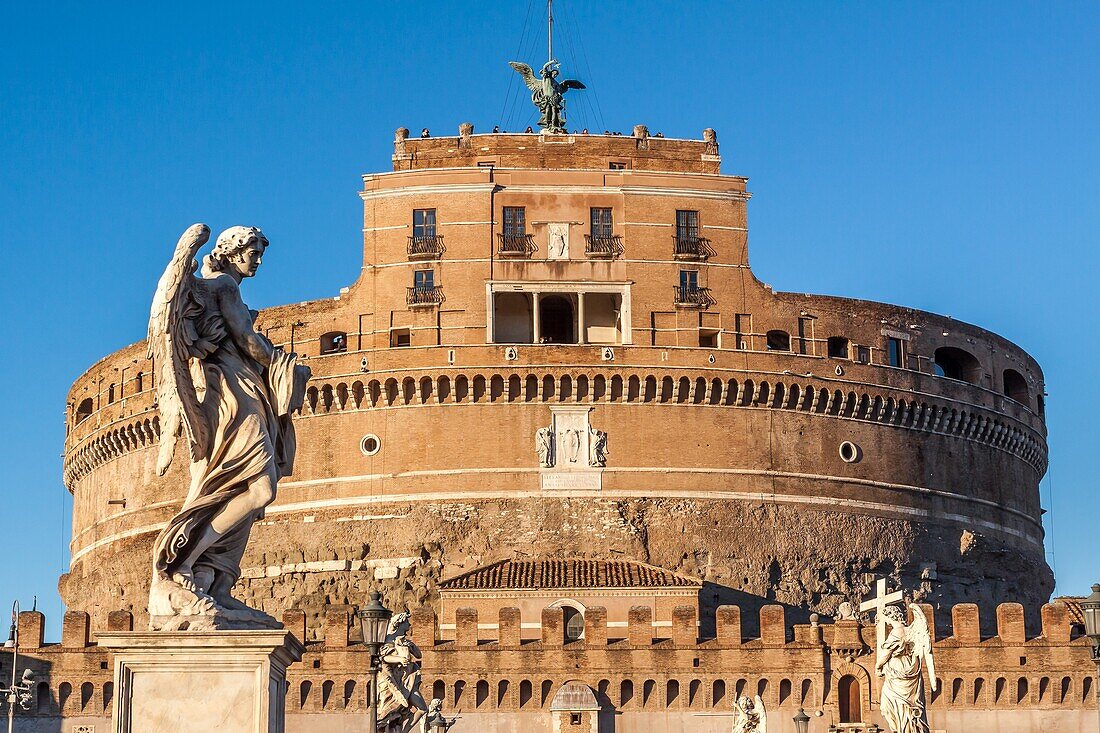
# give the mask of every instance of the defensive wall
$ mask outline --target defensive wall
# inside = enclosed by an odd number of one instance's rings
[[[308,614],[310,639],[320,634],[326,604],[358,602],[373,583],[415,605],[434,601],[440,579],[519,552],[632,557],[705,580],[717,589],[703,600],[705,613],[744,594],[830,614],[874,572],[916,590],[943,619],[955,602],[1021,599],[1032,609],[1048,599],[1054,582],[1045,562],[1038,487],[1047,465],[1043,375],[1033,358],[1000,336],[951,318],[888,304],[775,291],[755,277],[748,262],[746,178],[719,174],[717,137],[709,130],[701,141],[657,138],[641,127],[631,136],[462,135],[395,141],[394,172],[364,176],[363,271],[357,281],[334,298],[264,309],[256,325],[274,341],[305,356],[313,372],[307,404],[296,418],[299,459],[251,542],[241,593],[273,613],[296,605]],[[60,581],[64,600],[102,620],[118,601],[142,618],[151,540],[177,508],[187,481],[183,459],[162,479],[153,470],[159,433],[151,366],[139,342],[102,359],[75,382],[68,396],[64,478],[74,498],[71,572]],[[550,489],[534,447],[535,434],[561,405],[586,406],[591,427],[607,432],[611,455],[590,484]],[[267,256],[309,260],[290,243],[274,242]],[[524,234],[503,231],[518,209],[523,211]],[[681,234],[686,213],[694,235]]]
[[[669,627],[654,626],[651,606],[632,607],[627,628],[607,627],[601,607],[587,609],[584,639],[564,642],[562,608],[546,608],[539,619],[540,639],[522,641],[520,610],[504,607],[495,618],[480,618],[474,609],[459,609],[454,639],[441,640],[434,612],[429,607],[413,610],[411,637],[423,653],[422,692],[426,698],[440,697],[447,717],[458,717],[454,731],[551,731],[556,717],[570,711],[549,710],[558,690],[576,680],[593,689],[599,704],[599,732],[679,731],[726,732],[732,725],[733,702],[742,694],[761,696],[769,712],[769,730],[793,731],[791,719],[801,706],[811,715],[811,731],[865,731],[870,723],[882,724],[877,707],[880,681],[874,676],[874,628],[855,620],[791,625],[781,605],[760,608],[755,636],[745,634],[740,607],[721,606],[710,623],[715,632],[702,637],[695,607],[676,607]],[[1023,606],[1009,602],[995,608],[996,634],[980,625],[977,605],[961,604],[951,609],[952,628],[945,634],[931,627],[939,691],[929,694],[929,715],[933,730],[1092,731],[1096,722],[1095,669],[1090,660],[1088,641],[1073,624],[1065,605],[1059,602],[1042,606],[1039,634],[1026,633]],[[30,611],[20,615],[21,664],[38,674],[31,711],[17,717],[16,731],[77,731],[82,724],[110,729],[113,656],[96,646],[88,613],[73,610],[65,614],[61,643],[43,643],[44,616]],[[325,616],[322,639],[308,644],[303,660],[288,669],[287,731],[363,731],[369,683],[368,656],[347,608],[329,608]],[[120,610],[107,615],[106,631],[130,630],[134,615]],[[305,631],[305,614],[293,609],[282,617],[288,629],[301,636]]]

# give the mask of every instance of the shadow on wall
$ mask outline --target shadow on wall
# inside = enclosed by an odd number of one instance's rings
[[[743,638],[756,638],[760,636],[760,610],[765,606],[781,605],[784,609],[787,626],[795,624],[808,624],[811,611],[804,607],[784,604],[777,600],[755,595],[710,582],[704,582],[700,595],[700,635],[703,639],[716,637],[716,611],[719,606],[726,605],[739,606],[741,613],[741,629]]]

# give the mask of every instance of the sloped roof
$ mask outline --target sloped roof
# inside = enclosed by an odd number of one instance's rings
[[[1054,602],[1060,602],[1066,605],[1069,613],[1070,618],[1072,623],[1084,625],[1084,617],[1082,608],[1080,604],[1086,598],[1082,597],[1064,596],[1053,599]]]
[[[559,589],[650,588],[699,588],[703,583],[697,579],[677,574],[663,568],[632,560],[599,560],[575,558],[548,558],[544,559],[505,559],[440,582],[440,590]]]

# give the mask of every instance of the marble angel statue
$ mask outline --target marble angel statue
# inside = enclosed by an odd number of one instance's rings
[[[880,645],[876,667],[877,674],[884,678],[881,694],[880,711],[893,733],[930,733],[926,716],[923,683],[923,674],[926,667],[932,691],[936,690],[937,683],[932,652],[932,643],[926,618],[920,607],[913,605],[913,622],[906,626],[905,612],[896,606],[888,606],[882,612],[890,631]]]
[[[378,711],[379,731],[386,733],[427,733],[427,725],[429,708],[420,691],[421,675],[421,651],[407,636],[410,629],[410,616],[406,611],[394,615],[391,620],[387,637],[380,651],[381,667],[378,682]]]
[[[191,474],[184,504],[155,540],[149,606],[151,630],[205,630],[280,627],[275,619],[246,605],[231,595],[251,528],[275,496],[278,481],[292,471],[296,442],[290,414],[301,407],[310,370],[254,329],[255,311],[250,311],[241,298],[240,281],[256,274],[269,241],[258,228],[235,226],[221,233],[197,278],[195,256],[211,235],[208,226],[197,223],[184,232],[162,277],[152,303],[147,345],[157,373],[157,402],[162,430],[156,472],[163,477],[174,459],[177,440],[183,440]]]
[[[736,701],[735,706],[736,717],[732,733],[767,733],[767,713],[760,695],[755,695],[752,699],[742,694]]]

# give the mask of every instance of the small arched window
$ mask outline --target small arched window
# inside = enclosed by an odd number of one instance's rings
[[[1019,403],[1030,407],[1030,395],[1026,380],[1020,373],[1013,369],[1006,369],[1003,373],[1003,391],[1006,396]]]
[[[335,331],[323,334],[320,338],[320,355],[344,352],[347,352],[347,334],[344,332]]]
[[[766,348],[770,351],[790,351],[790,334],[782,330],[769,330],[766,335]]]
[[[93,403],[92,398],[88,397],[81,401],[77,407],[74,420],[74,424],[78,425],[90,416],[93,411]]]
[[[862,723],[861,708],[861,698],[859,681],[853,675],[845,675],[839,680],[838,689],[839,714],[841,723]]]
[[[108,393],[107,398],[108,404],[112,404],[116,401],[117,397],[117,392],[115,383],[111,383],[108,388]]]
[[[934,373],[938,376],[964,381],[974,384],[980,384],[983,374],[982,367],[979,361],[967,351],[954,347],[941,347],[934,352]]]
[[[562,603],[564,622],[564,637],[566,642],[575,641],[584,638],[584,618],[583,611],[575,606]]]

